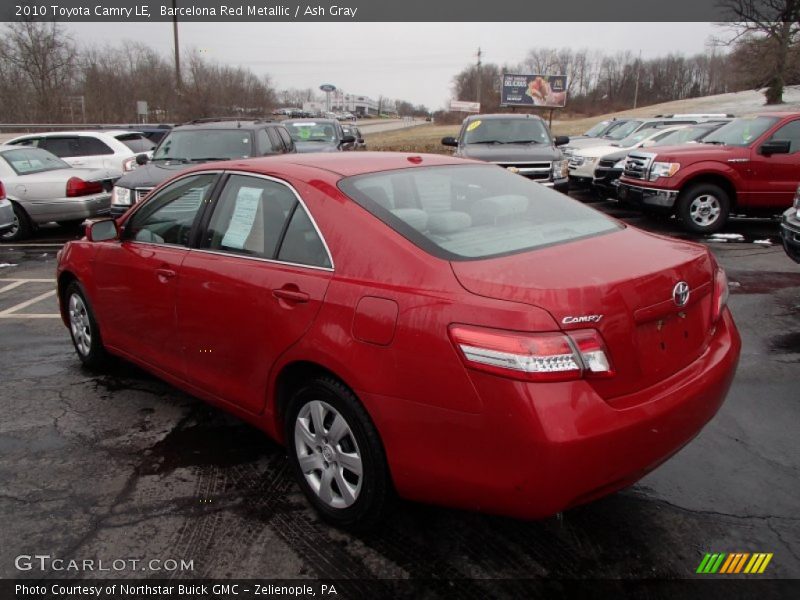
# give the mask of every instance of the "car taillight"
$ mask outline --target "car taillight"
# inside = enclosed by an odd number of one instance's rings
[[[123,160],[122,164],[122,168],[123,172],[128,172],[136,169],[138,165],[136,161],[136,157],[134,156]]]
[[[72,177],[67,181],[66,188],[66,197],[75,197],[101,193],[103,190],[103,186],[101,182],[97,181],[88,182],[76,177]]]
[[[452,325],[449,330],[451,339],[458,349],[466,366],[506,377],[528,381],[564,381],[590,377],[608,377],[614,374],[604,343],[598,331],[589,329],[572,331],[567,334],[558,332],[538,333],[518,333],[464,325]]]
[[[6,197],[4,186],[2,182],[0,182],[0,200],[5,199]]]
[[[722,315],[722,312],[727,303],[729,295],[729,288],[727,278],[723,269],[719,267],[716,268],[714,282],[714,289],[712,311],[712,323],[716,323]]]

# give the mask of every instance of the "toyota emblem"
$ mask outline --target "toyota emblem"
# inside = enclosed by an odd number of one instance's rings
[[[675,285],[672,292],[674,303],[679,307],[685,306],[688,302],[690,295],[690,290],[689,285],[685,281],[681,281]]]

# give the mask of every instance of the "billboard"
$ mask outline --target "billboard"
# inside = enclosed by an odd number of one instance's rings
[[[511,74],[507,73],[502,76],[501,105],[506,106],[535,106],[555,108],[563,108],[566,104],[567,77],[563,75],[519,74]]]
[[[450,105],[450,111],[470,112],[479,113],[480,111],[480,103],[467,101],[461,101],[451,100]]]

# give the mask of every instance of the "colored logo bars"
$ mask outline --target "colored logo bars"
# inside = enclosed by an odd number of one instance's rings
[[[767,566],[773,557],[773,553],[706,553],[696,571],[699,574],[759,574],[764,573]]]

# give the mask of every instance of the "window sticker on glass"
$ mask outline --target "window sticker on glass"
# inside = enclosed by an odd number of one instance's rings
[[[476,120],[469,124],[467,128],[467,131],[472,131],[476,129],[481,125],[482,121],[480,120]]]
[[[238,191],[235,203],[234,211],[227,229],[222,241],[222,246],[234,249],[244,249],[245,242],[250,234],[256,219],[259,204],[261,200],[262,188],[242,187]]]

